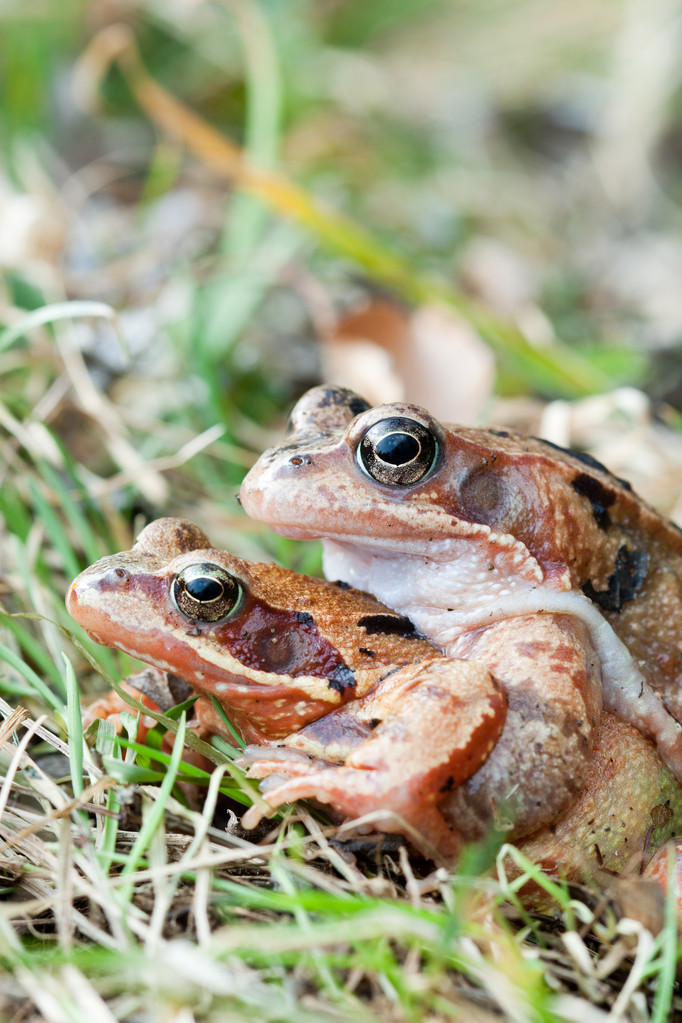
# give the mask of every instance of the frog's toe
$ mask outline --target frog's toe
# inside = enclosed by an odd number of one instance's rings
[[[251,745],[244,748],[240,756],[235,759],[235,764],[242,769],[247,771],[250,778],[265,778],[276,773],[288,776],[298,776],[308,774],[329,766],[326,762],[303,752],[285,747],[271,747]]]

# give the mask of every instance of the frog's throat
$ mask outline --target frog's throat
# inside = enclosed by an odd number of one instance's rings
[[[655,741],[662,756],[677,778],[682,781],[682,728],[644,678],[628,649],[596,606],[581,592],[547,584],[539,585],[517,575],[498,576],[498,564],[487,574],[480,555],[465,555],[466,544],[462,544],[460,559],[442,565],[429,559],[402,555],[398,567],[388,554],[328,540],[325,544],[324,568],[327,575],[371,592],[389,606],[410,618],[421,633],[451,656],[457,656],[457,641],[467,633],[488,627],[505,619],[545,613],[574,615],[585,623],[601,665],[604,708],[632,724]]]
[[[376,532],[374,522],[358,541],[356,532],[352,532],[346,537],[336,528],[327,534],[322,528],[313,534],[322,539],[325,551],[336,547],[357,554],[364,548],[370,557],[387,558],[403,557],[414,558],[423,564],[425,557],[425,546],[428,546],[427,559],[437,564],[444,565],[451,562],[480,562],[484,576],[489,581],[488,571],[494,571],[499,578],[522,580],[526,584],[536,585],[543,584],[562,589],[570,588],[570,579],[567,571],[553,572],[550,568],[544,568],[523,543],[510,534],[496,532],[488,525],[468,522],[448,514],[431,512],[429,526],[422,522],[423,534],[415,537],[413,525],[407,515],[407,532],[401,536],[401,521],[396,517],[393,530]]]

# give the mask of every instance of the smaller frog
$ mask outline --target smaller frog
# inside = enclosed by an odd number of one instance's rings
[[[462,782],[476,772],[493,751],[506,719],[506,697],[487,669],[473,663],[445,658],[414,631],[412,624],[365,594],[267,565],[251,565],[227,553],[212,549],[209,539],[191,522],[164,518],[145,527],[132,550],[102,559],[75,579],[66,598],[70,613],[96,641],[121,649],[185,680],[202,696],[195,708],[205,730],[224,734],[226,729],[208,697],[215,695],[243,739],[259,746],[246,753],[255,775],[270,774],[272,762],[287,778],[266,796],[273,806],[308,795],[330,804],[347,817],[355,817],[375,811],[390,811],[376,826],[388,832],[404,830],[428,854],[453,859],[461,846],[461,836],[443,804]]]

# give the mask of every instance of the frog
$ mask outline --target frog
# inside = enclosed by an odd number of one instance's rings
[[[348,817],[380,813],[379,830],[406,834],[425,854],[452,861],[463,839],[447,807],[448,796],[489,757],[503,729],[507,706],[506,695],[488,670],[473,662],[445,657],[415,631],[413,624],[366,594],[267,564],[254,564],[214,548],[201,529],[187,520],[164,518],[145,526],[131,550],[105,557],[79,575],[69,587],[66,602],[70,614],[96,642],[121,649],[161,671],[183,679],[199,697],[194,707],[199,731],[234,741],[211,697],[226,711],[239,739],[248,744],[243,755],[254,777],[285,774],[281,784],[266,793],[272,807],[310,795]],[[100,705],[89,717],[113,715],[120,707]],[[584,713],[581,696],[572,713]]]
[[[467,823],[467,802],[454,796],[494,758],[499,761],[495,777],[523,778],[529,754],[523,742],[507,748],[500,744],[508,713],[504,688],[477,662],[450,660],[416,632],[412,624],[365,593],[269,565],[254,564],[213,548],[203,531],[186,520],[165,518],[146,525],[132,549],[100,560],[75,579],[67,595],[67,609],[96,641],[125,650],[151,665],[152,682],[130,680],[148,691],[145,704],[163,706],[188,697],[187,684],[199,697],[195,705],[201,735],[217,734],[234,743],[211,697],[223,707],[246,745],[236,762],[261,781],[270,810],[305,797],[328,805],[343,818],[370,814],[374,830],[405,835],[417,850],[437,863],[456,864],[462,844],[478,835]],[[547,721],[558,722],[556,753],[573,785],[568,799],[561,795],[561,778],[545,779],[547,813],[538,827],[534,797],[516,806],[518,816],[504,819],[505,782],[492,796],[497,830],[552,873],[581,879],[603,868],[619,871],[645,852],[653,828],[656,844],[682,831],[682,790],[651,744],[636,728],[599,709],[599,685],[594,681],[592,706],[584,706],[585,680],[576,677],[574,701],[546,699]],[[561,757],[577,712],[597,720],[586,763]],[[116,698],[97,701],[86,715],[115,718],[124,705]],[[262,802],[248,809],[241,820],[246,828],[256,827],[264,811]]]
[[[675,777],[682,778],[682,533],[590,455],[501,428],[461,427],[439,423],[427,410],[403,401],[372,407],[360,396],[343,387],[321,385],[302,395],[293,410],[286,439],[260,456],[243,481],[239,497],[245,512],[285,536],[301,539],[322,538],[324,574],[371,593],[408,619],[445,654],[484,663],[505,687],[509,702],[506,729],[499,742],[511,744],[524,734],[529,760],[541,769],[547,755],[541,734],[534,738],[534,702],[528,699],[529,679],[537,691],[551,694],[545,671],[559,672],[567,636],[576,645],[587,634],[586,657],[600,675],[604,708],[650,737]],[[493,759],[458,790],[470,807],[475,790],[480,793],[481,830],[489,823],[490,794],[501,787]]]

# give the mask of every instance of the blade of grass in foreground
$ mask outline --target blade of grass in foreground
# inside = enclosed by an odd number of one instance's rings
[[[186,721],[184,713],[180,719],[172,753],[165,776],[155,799],[144,816],[142,826],[132,847],[122,871],[122,876],[129,877],[137,868],[155,833],[161,824],[165,811],[166,804],[175,783],[179,768],[184,744],[186,728]],[[121,887],[122,898],[124,902],[129,902],[134,891],[131,883]]]
[[[4,644],[0,644],[0,661],[4,661],[21,674],[34,692],[36,698],[41,699],[56,712],[63,713],[63,702],[33,670],[30,666]],[[5,618],[3,614],[0,618]]]
[[[67,719],[70,755],[69,760],[72,788],[75,798],[83,793],[83,736],[81,720],[80,696],[74,670],[67,656],[63,652],[62,656],[65,670],[65,686],[67,694]]]
[[[670,1018],[678,954],[678,926],[675,875],[675,851],[672,844],[668,848],[668,887],[666,895],[664,925],[663,929],[656,940],[660,951],[658,976],[651,1016],[651,1023],[663,1023]]]
[[[104,870],[108,870],[112,865],[116,850],[116,846],[119,824],[118,816],[121,806],[120,798],[116,789],[112,787],[107,793],[106,808],[110,813],[104,817],[96,842],[97,857]],[[121,757],[113,722],[104,719],[99,721],[96,743],[96,749],[104,761],[105,757],[116,758],[120,763]]]

